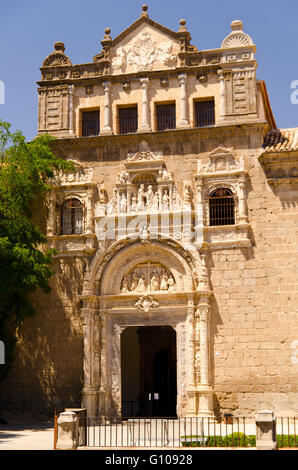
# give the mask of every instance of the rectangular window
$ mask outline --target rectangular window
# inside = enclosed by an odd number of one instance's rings
[[[159,105],[156,105],[157,131],[160,131],[170,129],[175,129],[176,127],[176,120],[175,103],[171,104]]]
[[[119,133],[122,134],[134,133],[137,132],[138,124],[137,107],[132,107],[128,108],[119,108]]]
[[[195,102],[195,127],[201,127],[210,126],[215,124],[215,113],[214,100],[209,100],[207,101],[199,101]]]
[[[95,136],[99,134],[100,127],[99,116],[99,112],[98,110],[96,111],[86,111],[82,112],[82,135],[83,137],[88,136]]]

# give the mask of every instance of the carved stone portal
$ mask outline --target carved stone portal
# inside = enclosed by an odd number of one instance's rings
[[[84,330],[85,360],[85,386],[83,392],[83,405],[88,409],[90,414],[98,414],[103,417],[113,416],[118,417],[122,416],[121,337],[123,331],[128,327],[172,327],[176,332],[177,368],[176,372],[177,384],[176,416],[213,416],[212,388],[210,383],[209,336],[209,318],[210,314],[209,299],[211,293],[207,288],[203,291],[196,290],[196,284],[193,279],[193,271],[184,257],[177,251],[163,243],[149,241],[145,246],[141,243],[131,243],[116,251],[113,256],[98,255],[90,269],[85,287],[86,293],[93,284],[92,306],[97,308],[84,308],[84,316],[89,319]],[[100,328],[94,326],[100,316]],[[94,371],[99,371],[99,379],[95,379]],[[198,274],[200,278],[203,271],[201,266]],[[98,401],[98,406],[94,405],[96,396]],[[92,298],[87,293],[86,298]]]

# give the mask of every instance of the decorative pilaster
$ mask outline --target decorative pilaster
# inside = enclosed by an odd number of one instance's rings
[[[221,70],[218,72],[219,76],[219,81],[220,85],[219,89],[220,95],[220,115],[219,120],[224,120],[224,118],[226,113],[225,98],[226,100],[225,85],[225,81],[224,76]]]
[[[246,186],[244,181],[240,181],[239,184],[239,223],[242,224],[246,224],[247,222],[247,210],[245,192],[245,186]]]
[[[186,330],[188,338],[188,355],[187,360],[188,368],[187,366],[188,375],[187,373],[188,382],[187,391],[188,399],[188,403],[187,416],[192,417],[197,416],[197,395],[195,383],[195,345],[194,318],[194,304],[193,300],[188,302],[187,313],[186,325]]]
[[[101,132],[101,134],[112,134],[111,121],[111,112],[110,97],[110,93],[111,83],[107,81],[102,83],[104,88],[105,97],[104,104],[104,126]]]
[[[106,417],[108,412],[107,386],[107,321],[105,312],[101,312],[100,317],[100,329],[101,333],[100,344],[100,383],[98,407],[98,413],[100,417]]]
[[[203,190],[203,180],[200,178],[201,179],[197,179],[196,186],[196,214],[195,237],[195,244],[198,249],[202,247],[204,240],[204,217],[203,198],[202,194]]]
[[[93,324],[91,310],[88,304],[82,309],[83,323],[83,335],[84,357],[84,385],[82,393],[83,397],[83,407],[87,409],[88,416],[93,416],[97,415],[98,409],[98,390],[92,379],[93,371],[93,338],[92,340],[93,332]]]
[[[74,119],[73,112],[74,114],[73,105],[73,91],[74,87],[73,85],[69,85],[68,87],[69,101],[68,113],[69,115],[68,122],[69,128],[69,132],[70,136],[74,136]]]
[[[210,315],[209,296],[202,296],[197,309],[197,315],[199,315],[200,323],[200,383],[198,386],[199,405],[198,414],[200,416],[214,417],[213,406],[213,390],[210,384],[210,353],[209,349],[210,339],[209,327]]]
[[[138,129],[138,132],[151,132],[151,130],[149,122],[149,106],[148,93],[148,89],[149,79],[147,78],[142,78],[140,79],[142,90],[142,118],[141,125]]]
[[[189,128],[190,126],[187,116],[187,104],[186,83],[186,79],[187,75],[185,74],[179,74],[178,77],[179,82],[181,90],[180,105],[180,116],[181,118],[179,122],[177,127],[182,128]]]
[[[47,228],[47,236],[52,236],[56,234],[56,217],[55,213],[56,209],[56,194],[54,190],[52,188],[49,199],[49,212]]]
[[[93,204],[92,206],[93,190],[91,189],[89,189],[87,193],[86,206],[86,234],[90,234],[93,233]]]

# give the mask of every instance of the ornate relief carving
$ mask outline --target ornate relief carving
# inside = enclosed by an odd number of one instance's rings
[[[45,67],[68,66],[72,65],[70,60],[64,53],[65,48],[63,43],[61,42],[56,42],[54,45],[54,52],[49,55],[43,62],[42,66]]]
[[[252,42],[248,35],[244,33],[234,33],[224,40],[221,47],[224,48],[233,48],[252,45]]]
[[[93,169],[91,168],[85,169],[80,165],[75,162],[74,161],[75,171],[65,172],[61,170],[58,172],[53,181],[54,184],[59,185],[71,184],[76,183],[87,182],[91,182],[93,177]]]
[[[137,302],[136,301],[135,305],[137,308],[142,309],[146,312],[148,312],[150,308],[154,308],[159,306],[159,302],[155,301],[152,296],[141,296]]]
[[[182,205],[178,192],[173,180],[173,173],[167,169],[160,153],[152,153],[146,141],[141,142],[139,151],[133,154],[128,154],[128,158],[124,163],[124,169],[116,176],[116,187],[114,188],[112,197],[107,206],[107,214],[133,214],[143,212],[179,210]]]
[[[126,293],[143,292],[171,292],[176,290],[176,283],[172,274],[162,265],[158,263],[141,263],[124,275],[121,284],[121,293],[126,294]]]
[[[134,39],[132,43],[126,46],[122,46],[118,47],[116,54],[112,61],[113,72],[119,73],[124,72],[128,69],[130,69],[135,72],[148,70],[152,70],[155,63],[159,63],[169,67],[175,67],[177,63],[177,56],[173,52],[173,47],[171,42],[157,43],[152,37],[149,31],[143,30]]]
[[[209,153],[209,162],[202,165],[200,159],[198,162],[198,173],[204,174],[205,173],[209,173],[227,171],[244,170],[244,162],[242,158],[239,163],[235,161],[234,157],[231,152],[227,149],[220,147],[216,148],[216,149]]]

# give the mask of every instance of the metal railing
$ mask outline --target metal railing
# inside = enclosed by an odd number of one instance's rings
[[[119,133],[122,134],[135,133],[137,132],[138,124],[138,120],[137,113],[132,113],[129,115],[119,115]]]
[[[215,124],[215,113],[214,109],[211,109],[207,110],[196,110],[195,113],[195,126],[198,127],[203,127],[210,126]]]
[[[83,137],[94,136],[99,135],[100,128],[99,117],[91,117],[93,118],[83,119],[82,122],[82,135]]]
[[[129,419],[88,417],[86,418],[79,418],[80,427],[85,428],[86,442],[86,447],[171,447],[175,448],[192,447],[255,447],[256,443],[256,433],[255,422],[249,418],[241,417],[236,417],[224,422],[217,422],[212,418],[134,418]]]
[[[298,436],[297,432],[298,422],[298,418],[294,417],[276,417],[276,438],[277,448],[298,448]]]

